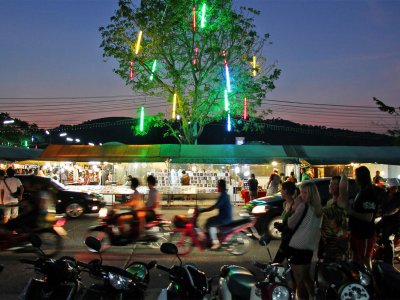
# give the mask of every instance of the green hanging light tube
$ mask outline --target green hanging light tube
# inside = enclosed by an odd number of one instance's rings
[[[140,115],[140,128],[139,126],[140,132],[143,132],[144,128],[144,108],[142,105]]]

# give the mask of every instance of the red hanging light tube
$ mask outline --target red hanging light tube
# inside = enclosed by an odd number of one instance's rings
[[[243,115],[243,119],[246,120],[247,120],[248,117],[247,112],[247,97],[245,97],[244,100],[244,104]]]

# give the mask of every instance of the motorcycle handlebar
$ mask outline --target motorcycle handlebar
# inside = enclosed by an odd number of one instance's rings
[[[21,264],[22,263],[34,265],[36,264],[36,261],[31,260],[27,259],[20,259]]]
[[[91,268],[92,267],[88,264],[78,261],[77,263],[79,267],[80,266],[90,270]]]
[[[165,271],[165,272],[170,273],[170,268],[165,267],[161,265],[157,264],[156,268],[157,266],[157,270],[158,269]]]

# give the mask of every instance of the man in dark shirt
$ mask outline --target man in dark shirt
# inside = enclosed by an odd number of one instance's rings
[[[349,227],[351,235],[350,240],[350,245],[353,255],[353,260],[358,263],[365,266],[371,270],[372,267],[371,260],[373,249],[376,240],[374,219],[376,215],[378,207],[378,196],[372,184],[370,173],[367,167],[361,166],[355,170],[355,178],[360,190],[353,203],[347,203],[347,212],[349,219]]]
[[[249,192],[250,200],[257,198],[258,194],[258,182],[256,178],[255,180],[255,174],[251,174],[251,178],[248,181],[249,188]]]
[[[226,183],[224,179],[219,179],[217,187],[220,194],[215,204],[207,208],[203,209],[199,209],[199,213],[207,212],[211,211],[215,209],[219,209],[219,214],[208,219],[207,218],[206,227],[212,240],[212,245],[211,249],[214,250],[220,248],[220,243],[217,236],[217,228],[218,226],[227,224],[232,222],[232,206],[230,202],[230,198],[226,190]]]

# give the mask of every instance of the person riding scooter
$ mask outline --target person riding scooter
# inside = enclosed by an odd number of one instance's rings
[[[220,243],[217,236],[217,227],[232,222],[232,207],[229,196],[226,189],[226,181],[222,179],[218,180],[217,189],[220,194],[215,204],[207,208],[199,209],[198,213],[202,213],[211,211],[215,209],[219,209],[219,214],[215,216],[208,218],[206,222],[206,227],[209,233],[212,240],[212,245],[211,249],[214,250],[218,249],[220,247]]]

